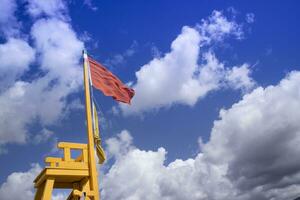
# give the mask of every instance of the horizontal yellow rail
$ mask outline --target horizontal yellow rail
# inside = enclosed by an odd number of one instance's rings
[[[76,143],[64,142],[59,142],[57,146],[59,148],[63,148],[78,149],[87,149],[87,144]]]

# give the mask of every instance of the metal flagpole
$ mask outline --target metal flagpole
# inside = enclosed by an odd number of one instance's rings
[[[86,51],[83,51],[83,56],[84,60],[83,65],[84,63],[84,84],[85,92],[86,112],[87,128],[88,144],[88,148],[89,166],[90,186],[94,193],[94,200],[100,200],[97,172],[95,158],[94,138],[93,133],[92,117],[91,106],[90,86],[89,75],[89,65],[88,63]]]

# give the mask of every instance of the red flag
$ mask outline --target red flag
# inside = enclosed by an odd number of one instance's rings
[[[130,100],[134,95],[135,94],[134,90],[128,87],[124,84],[113,74],[102,65],[94,60],[90,57],[88,57],[88,61],[90,66],[90,70],[92,82],[92,85],[96,88],[100,90],[107,96],[112,96],[115,100],[126,103],[130,104]]]

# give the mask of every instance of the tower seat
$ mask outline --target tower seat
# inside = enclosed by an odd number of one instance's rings
[[[58,148],[63,150],[63,157],[46,157],[45,161],[47,165],[36,178],[34,181],[34,185],[37,190],[35,197],[35,200],[51,200],[51,196],[53,188],[61,188],[72,189],[68,199],[73,200],[79,199],[83,195],[87,195],[86,199],[92,199],[94,192],[90,190],[90,180],[88,162],[88,157],[87,144],[76,143],[60,142],[57,146]],[[77,158],[72,158],[71,154],[71,150],[80,150],[80,154]]]

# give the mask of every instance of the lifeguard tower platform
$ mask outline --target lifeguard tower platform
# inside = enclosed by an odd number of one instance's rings
[[[34,181],[34,185],[37,190],[35,197],[35,200],[51,200],[51,196],[53,188],[66,189],[72,189],[67,200],[79,200],[82,196],[87,200],[92,199],[96,199],[96,192],[91,187],[91,183],[88,163],[89,161],[88,152],[88,148],[87,144],[60,142],[57,147],[63,151],[63,158],[53,157],[48,157],[44,160],[48,164],[42,172],[38,175]],[[76,158],[72,158],[71,151],[73,150],[80,150],[80,155]]]

